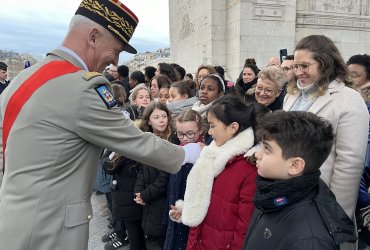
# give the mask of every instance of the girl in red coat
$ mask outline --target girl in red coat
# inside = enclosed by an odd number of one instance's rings
[[[254,105],[247,105],[237,97],[232,95],[222,97],[213,103],[207,115],[210,128],[208,133],[212,136],[213,142],[202,150],[201,155],[188,175],[184,201],[178,200],[170,212],[171,219],[182,223],[191,227],[187,245],[187,249],[231,249],[240,250],[243,242],[254,207],[253,200],[256,188],[255,181],[257,171],[255,165],[247,161],[244,156],[255,144],[254,130],[257,113],[267,112],[262,107]]]

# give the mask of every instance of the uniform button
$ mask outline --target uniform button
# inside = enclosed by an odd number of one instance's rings
[[[91,220],[92,219],[92,215],[89,214],[87,218],[89,220]]]

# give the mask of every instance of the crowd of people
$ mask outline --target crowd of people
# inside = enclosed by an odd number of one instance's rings
[[[218,65],[201,65],[196,69],[186,69],[178,64],[160,63],[132,73],[126,65],[117,65],[119,52],[137,53],[129,41],[138,22],[137,16],[119,1],[105,0],[93,1],[83,0],[72,19],[68,33],[61,46],[49,53],[44,61],[23,71],[9,83],[6,64],[0,62],[2,161],[3,172],[0,176],[0,245],[10,249],[87,249],[89,222],[92,216],[90,198],[93,189],[105,194],[111,229],[102,238],[106,250],[121,249],[128,244],[130,250],[232,249],[236,250],[285,249],[364,249],[370,242],[370,156],[368,152],[370,139],[369,121],[370,103],[370,56],[366,54],[353,55],[346,63],[332,40],[324,35],[309,35],[298,42],[292,54],[282,59],[271,57],[265,67],[259,67],[254,58],[247,58],[237,80],[225,79],[225,69]],[[117,15],[125,22],[117,22]]]
[[[221,66],[202,65],[197,69],[194,77],[178,64],[159,63],[157,67],[147,66],[143,72],[135,71],[128,77],[128,67],[122,64],[117,70],[126,74],[111,75],[109,66],[103,74],[122,89],[130,89],[125,93],[113,91],[116,99],[126,99],[120,105],[121,111],[141,128],[169,141],[182,145],[192,142],[200,142],[206,145],[196,163],[183,165],[179,173],[170,175],[145,165],[135,163],[136,182],[131,182],[130,195],[107,199],[108,207],[137,205],[136,213],[142,209],[142,217],[127,218],[127,214],[117,214],[113,208],[112,229],[102,239],[107,242],[106,249],[114,249],[130,243],[130,249],[146,249],[138,237],[146,239],[148,249],[215,249],[222,248],[241,249],[255,208],[269,214],[263,204],[256,204],[256,185],[263,182],[263,177],[281,180],[284,171],[275,176],[257,174],[258,154],[261,149],[256,136],[258,119],[268,113],[277,113],[276,118],[285,119],[280,110],[312,113],[326,119],[331,125],[334,134],[329,143],[318,131],[294,131],[295,127],[304,125],[285,124],[292,134],[299,133],[304,139],[302,145],[287,138],[280,138],[272,131],[268,131],[267,141],[274,140],[282,150],[293,151],[286,144],[300,147],[292,156],[297,157],[300,153],[307,166],[309,158],[319,158],[313,164],[315,168],[288,177],[295,179],[284,183],[297,185],[295,178],[303,183],[301,192],[295,203],[301,204],[305,192],[312,193],[312,185],[325,189],[327,185],[335,196],[339,206],[335,205],[328,210],[343,211],[338,216],[348,223],[357,219],[361,248],[370,243],[368,235],[369,222],[364,223],[364,209],[370,205],[370,177],[369,164],[365,164],[365,169],[361,184],[360,196],[356,205],[367,147],[369,128],[369,112],[366,107],[369,103],[370,69],[370,55],[353,55],[346,64],[339,51],[331,40],[324,36],[312,35],[301,40],[297,45],[293,55],[289,55],[281,62],[272,56],[266,67],[260,69],[253,58],[247,58],[236,82],[224,78],[224,70]],[[127,186],[126,180],[120,176],[132,168],[132,164],[117,164],[116,172],[104,177],[104,164],[112,165],[112,160],[106,157],[101,162],[98,175],[106,182],[117,180],[118,185],[109,191],[113,194]],[[353,249],[355,234],[328,243],[325,249],[332,249],[340,240],[342,249]],[[246,249],[267,249],[270,243],[266,245],[246,241]],[[316,177],[309,184],[309,188],[304,186],[305,174]],[[296,249],[306,249],[306,245],[320,243],[297,242]],[[318,139],[310,144],[307,134],[316,132]],[[135,219],[137,228],[131,233],[130,221]],[[158,117],[163,119],[161,129],[155,128]],[[116,228],[117,221],[125,217],[124,223]],[[319,240],[326,241],[328,236],[324,232]],[[291,136],[288,131],[281,131],[282,135]],[[325,207],[320,213],[330,214]],[[311,151],[320,150],[320,157]],[[328,224],[333,225],[339,219],[334,219]],[[276,245],[274,249],[288,249],[280,246]],[[297,118],[286,117],[296,123]],[[327,223],[317,230],[325,230]],[[313,195],[308,197],[314,200],[319,203]],[[118,234],[123,226],[127,229]],[[317,176],[324,182],[319,183]],[[274,188],[279,188],[275,181]],[[273,150],[269,148],[262,152]]]

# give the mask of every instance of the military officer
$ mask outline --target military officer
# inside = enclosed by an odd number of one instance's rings
[[[21,72],[5,90],[0,99],[2,148],[4,172],[0,193],[0,249],[15,250],[50,250],[55,249],[76,250],[87,249],[89,230],[89,221],[92,217],[92,212],[90,199],[99,158],[102,148],[107,148],[133,159],[172,173],[176,173],[183,163],[195,161],[188,152],[199,151],[199,146],[194,144],[189,148],[182,148],[171,144],[156,137],[150,133],[144,133],[137,129],[130,120],[126,118],[116,106],[109,82],[100,74],[108,64],[118,64],[118,56],[121,51],[136,53],[135,49],[128,43],[138,22],[137,16],[117,0],[83,0],[71,21],[69,30],[61,46],[47,54],[45,60]]]

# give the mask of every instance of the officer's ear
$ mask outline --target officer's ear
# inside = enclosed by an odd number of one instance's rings
[[[100,30],[94,27],[95,28],[92,28],[89,34],[89,42],[90,46],[95,47],[97,46],[98,41],[102,36],[102,34]]]

